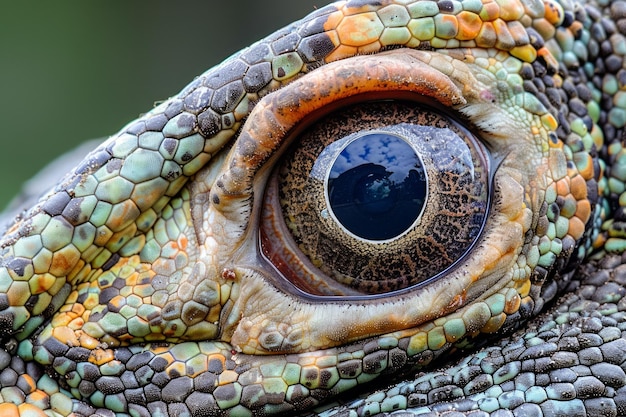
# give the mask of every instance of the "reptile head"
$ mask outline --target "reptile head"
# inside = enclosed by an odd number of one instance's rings
[[[377,405],[380,412],[480,394],[503,382],[514,361],[499,363],[481,352],[464,360],[483,370],[467,376],[460,365],[452,375],[462,392],[432,395],[448,354],[472,351],[517,328],[540,313],[563,289],[578,284],[577,266],[591,253],[619,248],[614,221],[598,227],[622,201],[621,170],[607,167],[608,156],[625,159],[618,145],[623,132],[613,108],[625,113],[626,101],[606,102],[612,84],[588,74],[587,60],[623,62],[624,51],[617,46],[604,53],[605,39],[624,40],[595,7],[554,1],[467,2],[346,1],[329,5],[229,58],[101,144],[32,207],[20,214],[8,227],[2,241],[0,280],[0,333],[8,345],[0,364],[17,378],[0,378],[3,410],[17,414],[40,409],[62,414],[89,415],[106,409],[125,415],[260,415],[307,410],[370,381],[423,371],[431,392],[414,383],[412,405],[401,395]],[[539,341],[535,334],[504,345],[522,358]],[[472,408],[494,411],[492,402],[473,400]],[[619,332],[613,339],[613,351],[626,347]],[[622,1],[610,11],[618,18],[625,14]],[[617,70],[607,73],[624,89]],[[363,414],[377,410],[357,404]],[[502,398],[499,407],[514,409]]]

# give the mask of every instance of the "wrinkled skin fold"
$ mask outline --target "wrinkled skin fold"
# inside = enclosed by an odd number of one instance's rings
[[[624,126],[626,122],[626,2],[506,1],[386,1],[344,1],[329,5],[244,50],[195,79],[179,93],[131,123],[90,152],[35,202],[23,204],[6,223],[0,247],[0,416],[103,416],[324,415],[618,416],[626,414],[626,258]]]

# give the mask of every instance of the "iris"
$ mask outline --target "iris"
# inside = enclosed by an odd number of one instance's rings
[[[354,104],[321,118],[299,133],[292,146],[282,157],[268,180],[260,229],[262,253],[289,282],[303,291],[313,295],[383,294],[406,289],[434,278],[464,258],[480,235],[488,215],[490,166],[488,149],[463,124],[420,103],[387,100]]]

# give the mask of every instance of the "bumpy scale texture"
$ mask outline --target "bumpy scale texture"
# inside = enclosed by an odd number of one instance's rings
[[[229,58],[100,145],[39,200],[6,223],[0,251],[0,416],[240,416],[308,413],[329,416],[415,415],[442,416],[626,416],[626,150],[624,146],[626,118],[626,2],[549,0],[354,0],[331,4]],[[476,154],[486,154],[480,173],[489,192],[489,207],[474,243],[435,278],[400,290],[360,296],[325,277],[325,262],[294,242],[280,214],[275,214],[271,186],[275,168],[288,147],[297,147],[302,127],[348,103],[396,99],[437,109],[475,137]],[[402,244],[358,242],[357,250],[389,249],[405,268],[417,259],[402,256]],[[428,205],[444,187],[434,180],[429,187]],[[394,280],[395,263],[373,265]],[[459,214],[442,205],[451,219]],[[376,123],[383,115],[368,114]]]

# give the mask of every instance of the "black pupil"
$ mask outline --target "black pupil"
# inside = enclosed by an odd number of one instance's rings
[[[364,239],[378,241],[387,240],[400,236],[412,226],[422,212],[427,190],[427,178],[420,159],[413,148],[404,140],[397,136],[381,132],[376,132],[363,135],[349,143],[341,152],[333,163],[329,174],[327,194],[331,210],[338,221],[351,233]]]

